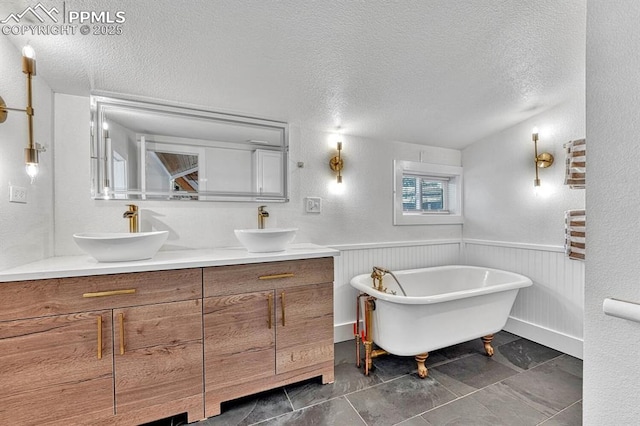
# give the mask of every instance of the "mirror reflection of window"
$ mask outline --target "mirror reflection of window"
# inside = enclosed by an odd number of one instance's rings
[[[155,152],[155,154],[171,178],[171,180],[174,184],[173,191],[198,192],[198,157],[195,155],[180,154],[163,152]]]
[[[193,194],[197,194],[199,189],[199,174],[198,155],[176,153],[172,152],[151,151],[150,155],[154,158],[156,163],[162,169],[155,172],[161,175],[161,179],[165,179],[168,184],[169,191],[172,193],[171,198],[176,199],[198,199]],[[162,183],[158,190],[165,189]]]

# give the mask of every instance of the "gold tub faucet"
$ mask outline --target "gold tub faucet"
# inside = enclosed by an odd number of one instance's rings
[[[129,233],[135,233],[139,232],[139,219],[138,206],[134,204],[128,204],[128,210],[123,214],[123,218],[129,219]]]
[[[258,211],[258,229],[264,229],[265,225],[265,218],[269,217],[269,213],[265,210],[266,206],[259,206]]]
[[[373,269],[371,276],[373,283],[373,288],[381,292],[386,293],[386,289],[383,284],[383,278],[386,273],[386,270],[382,268],[374,266]]]
[[[403,295],[407,296],[406,292],[393,272],[385,268],[373,266],[373,270],[371,276],[373,283],[373,288],[381,292],[386,293],[388,292],[386,287],[384,287],[383,283],[383,279],[384,275],[389,274],[394,280],[398,285]],[[395,295],[394,291],[390,292]]]

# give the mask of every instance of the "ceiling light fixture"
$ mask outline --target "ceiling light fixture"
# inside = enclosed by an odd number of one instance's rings
[[[34,142],[33,129],[33,121],[34,111],[32,101],[32,77],[36,75],[36,68],[35,51],[30,45],[26,45],[22,50],[22,63],[23,73],[26,74],[27,82],[27,105],[25,109],[9,108],[0,96],[0,123],[5,122],[9,111],[17,111],[26,113],[28,120],[28,144],[25,150],[25,168],[28,175],[33,182],[38,173],[39,157],[39,152],[43,152],[46,150],[41,145]]]
[[[534,127],[532,131],[532,139],[534,143],[534,148],[535,174],[534,187],[540,187],[539,171],[537,170],[540,168],[546,168],[551,166],[554,162],[554,158],[552,154],[546,152],[539,154],[538,153],[537,143],[539,138],[538,128]]]

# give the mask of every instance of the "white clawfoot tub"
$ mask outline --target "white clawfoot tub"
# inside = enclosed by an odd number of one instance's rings
[[[505,325],[519,289],[532,285],[532,280],[516,273],[481,267],[465,266],[443,266],[393,272],[404,290],[406,297],[391,275],[384,275],[382,282],[387,292],[378,291],[372,287],[372,274],[364,274],[353,277],[350,284],[361,292],[371,296],[367,300],[371,309],[367,309],[371,324],[367,324],[365,343],[372,342],[387,352],[402,356],[423,355],[422,368],[428,352],[484,336],[485,348],[489,356],[494,352],[490,344],[493,333],[500,331]]]

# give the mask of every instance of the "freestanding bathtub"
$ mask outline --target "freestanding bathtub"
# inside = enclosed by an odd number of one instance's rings
[[[386,293],[372,288],[372,274],[362,274],[351,279],[351,286],[370,296],[372,324],[368,324],[367,338],[388,353],[403,356],[426,355],[431,351],[485,336],[485,347],[488,355],[494,354],[490,344],[492,335],[504,327],[519,289],[532,285],[532,281],[526,277],[515,273],[482,267],[466,266],[443,266],[393,272],[406,293],[406,297],[391,275],[387,274],[382,279],[383,286],[387,288]]]

